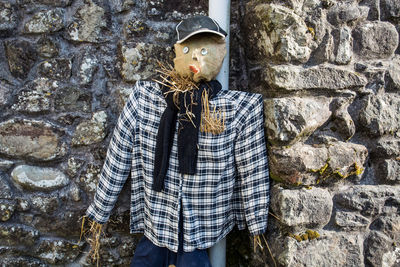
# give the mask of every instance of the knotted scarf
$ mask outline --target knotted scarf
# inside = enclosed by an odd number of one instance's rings
[[[200,82],[198,89],[194,89],[193,94],[189,93],[179,93],[179,107],[176,106],[173,100],[173,93],[169,92],[169,87],[162,85],[162,91],[167,103],[167,106],[161,117],[157,135],[154,169],[153,185],[152,189],[159,192],[164,189],[164,181],[169,165],[170,152],[171,152],[175,130],[176,121],[179,120],[178,141],[178,152],[179,172],[183,174],[190,174],[192,175],[196,173],[196,168],[198,149],[198,134],[200,126],[202,107],[201,103],[203,91],[207,90],[210,100],[218,94],[222,87],[216,79],[209,82]],[[188,103],[196,103],[191,106],[191,111],[194,115],[191,121],[187,119],[186,110]]]

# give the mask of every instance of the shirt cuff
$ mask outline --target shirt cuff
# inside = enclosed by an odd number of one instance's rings
[[[250,234],[253,236],[259,235],[265,233],[267,229],[268,215],[268,211],[266,211],[266,213],[262,215],[258,215],[258,216],[248,221],[247,223]]]
[[[93,220],[100,224],[103,224],[107,222],[109,218],[109,215],[104,214],[102,211],[95,207],[94,203],[92,203],[88,208],[85,213],[88,218]]]

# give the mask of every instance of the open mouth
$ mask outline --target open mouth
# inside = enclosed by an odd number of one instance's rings
[[[194,65],[190,65],[189,67],[190,71],[196,74],[200,71],[199,68],[198,68]]]

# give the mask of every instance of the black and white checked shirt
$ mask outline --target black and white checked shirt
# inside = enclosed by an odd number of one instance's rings
[[[156,138],[161,116],[167,105],[157,82],[138,81],[135,86],[119,118],[110,143],[93,202],[86,211],[86,215],[99,223],[105,223],[108,219],[129,173],[133,179],[131,186],[130,233],[142,233],[156,245],[177,252],[178,246],[178,227],[179,211],[183,208],[184,234],[184,251],[192,251],[196,248],[203,249],[210,247],[227,235],[237,223],[239,229],[243,229],[247,226],[252,235],[258,235],[266,230],[269,205],[269,172],[263,122],[263,104],[262,95],[238,91],[222,90],[210,101],[211,107],[222,109],[225,114],[225,131],[217,135],[199,131],[197,170],[195,175],[183,175],[178,172],[177,135],[176,131],[170,156],[169,167],[165,179],[165,189],[161,192],[156,192],[152,188]],[[177,120],[176,129],[180,126]]]

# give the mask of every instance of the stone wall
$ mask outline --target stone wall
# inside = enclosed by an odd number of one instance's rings
[[[248,1],[232,1],[230,79],[230,89],[262,93],[265,97],[265,124],[268,142],[272,183],[271,192],[271,213],[267,238],[272,254],[267,249],[254,251],[246,231],[235,231],[228,236],[228,266],[274,266],[274,262],[281,266],[394,266],[400,264],[400,78],[400,50],[399,46],[400,6],[398,0],[380,0],[346,1],[322,0]],[[93,197],[98,176],[116,120],[135,81],[154,77],[157,60],[170,61],[173,55],[171,48],[175,38],[174,25],[181,19],[194,14],[207,14],[207,1],[138,0],[0,0],[0,264],[6,266],[88,266],[85,252],[89,249],[85,242],[79,242],[80,219]],[[129,235],[129,187],[125,186],[105,230],[106,234],[101,247],[102,266],[128,266],[140,235]]]
[[[292,266],[400,266],[400,256],[400,75],[399,35],[400,25],[400,1],[382,0],[347,1],[323,0],[252,1],[246,4],[246,17],[243,26],[246,32],[248,46],[255,48],[247,51],[250,89],[265,95],[265,125],[269,141],[271,177],[274,181],[271,193],[271,216],[267,238],[277,265]],[[272,257],[265,254],[264,261],[274,266]]]

